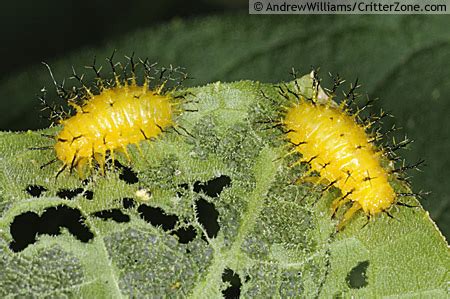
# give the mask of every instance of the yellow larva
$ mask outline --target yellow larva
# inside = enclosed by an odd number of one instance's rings
[[[293,152],[298,152],[302,154],[301,162],[307,162],[310,166],[310,170],[318,173],[320,182],[328,186],[333,185],[341,190],[342,196],[334,201],[331,208],[333,214],[344,204],[351,202],[352,206],[345,213],[338,227],[340,230],[356,211],[361,210],[367,215],[371,216],[387,210],[396,200],[396,194],[389,182],[389,172],[381,164],[383,152],[376,148],[366,130],[369,126],[365,127],[357,123],[356,116],[349,113],[344,109],[344,105],[339,106],[330,99],[324,101],[308,100],[299,96],[296,102],[290,104],[283,119],[282,124],[287,132],[286,137],[294,146]]]
[[[134,81],[130,84],[117,84],[113,87],[106,88],[96,95],[91,94],[82,106],[71,104],[76,108],[77,114],[67,119],[61,121],[63,128],[56,137],[56,143],[54,147],[57,158],[63,162],[63,169],[76,167],[78,173],[82,176],[86,165],[91,165],[94,159],[103,170],[105,163],[106,152],[110,152],[112,156],[116,150],[124,152],[128,157],[127,145],[132,144],[139,145],[140,141],[156,137],[166,128],[173,125],[173,110],[174,100],[168,95],[164,95],[158,90],[149,90],[147,83],[139,87]]]

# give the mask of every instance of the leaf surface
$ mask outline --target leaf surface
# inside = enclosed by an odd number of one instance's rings
[[[258,121],[279,112],[279,107],[266,99],[279,97],[277,87],[247,80],[233,83],[216,83],[189,89],[190,97],[186,107],[198,112],[185,112],[178,119],[179,124],[195,137],[169,131],[156,141],[142,143],[142,154],[130,145],[131,163],[119,156],[122,167],[108,170],[105,176],[94,174],[91,180],[83,182],[74,174],[66,172],[55,180],[58,162],[40,170],[41,165],[55,157],[53,151],[34,151],[31,147],[50,145],[51,141],[41,136],[39,131],[0,134],[0,269],[0,296],[75,297],[170,297],[215,298],[239,290],[241,297],[263,297],[400,296],[446,298],[450,258],[446,242],[423,208],[394,207],[392,211],[395,220],[381,214],[363,228],[367,218],[360,212],[341,232],[335,234],[336,221],[330,218],[330,203],[340,193],[335,188],[326,193],[310,184],[292,183],[306,171],[304,166],[290,167],[281,130],[267,129]],[[306,75],[299,83],[305,94],[311,93],[311,80]],[[138,180],[129,180],[124,173],[128,171]],[[48,134],[56,133],[59,127],[43,131]],[[226,273],[232,273],[234,284],[229,283]],[[407,203],[418,204],[414,198],[408,198]],[[215,189],[211,190],[211,181],[215,182]]]
[[[404,129],[398,132],[397,140],[402,139],[405,134],[416,142],[403,154],[410,164],[423,159],[427,162],[423,173],[414,173],[412,180],[416,192],[420,190],[431,191],[423,203],[446,236],[450,236],[450,191],[444,178],[450,177],[450,161],[447,154],[450,150],[449,127],[450,63],[450,19],[444,15],[341,16],[337,15],[272,16],[240,14],[214,16],[186,21],[178,19],[158,27],[143,29],[106,42],[99,46],[79,49],[54,61],[48,61],[58,82],[71,75],[71,65],[79,73],[91,74],[83,66],[91,64],[94,56],[107,69],[105,58],[110,56],[114,49],[119,50],[116,56],[120,61],[123,56],[134,52],[137,57],[146,57],[163,65],[184,66],[193,79],[185,83],[191,86],[200,85],[215,81],[256,80],[263,82],[277,82],[290,79],[289,71],[293,66],[302,73],[309,72],[311,66],[320,67],[324,78],[328,72],[337,73],[349,82],[358,79],[371,98],[380,98],[375,107],[386,110],[396,117],[385,121],[385,128],[389,129],[393,122]],[[41,128],[48,126],[39,116],[39,101],[35,100],[42,87],[48,88],[50,100],[55,100],[51,79],[44,66],[39,64],[17,73],[0,82],[0,110],[3,114],[0,121],[0,130],[10,129]],[[72,86],[71,80],[66,80],[66,86]]]

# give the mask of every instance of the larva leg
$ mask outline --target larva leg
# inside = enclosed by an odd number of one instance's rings
[[[100,153],[96,152],[98,153],[95,153],[95,159],[99,165],[100,167],[100,169],[101,175],[105,175],[105,166],[106,162],[105,159],[106,153],[104,152]]]
[[[39,167],[41,168],[39,169],[42,169],[52,164],[57,161],[59,160],[56,158],[54,159],[53,159],[48,162],[47,162]]]
[[[56,180],[60,174],[67,168],[67,164],[64,164],[58,171],[55,177]]]
[[[302,145],[306,144],[306,142],[300,142],[296,143],[292,141],[289,141],[289,143],[285,145],[289,147],[295,146],[292,148],[291,148],[289,152],[284,155],[284,159],[285,158],[293,154],[295,154],[299,152],[299,150],[298,148]]]
[[[129,163],[130,161],[131,163],[131,158],[129,154],[126,146],[122,146],[122,150],[126,157]]]
[[[303,176],[296,180],[296,184],[305,183],[311,183],[315,185],[315,186],[322,185],[326,186],[330,184],[330,182],[325,178],[324,178],[317,176],[310,176],[307,174]]]
[[[142,149],[139,143],[135,143],[135,145],[141,157],[144,157],[144,155],[142,151]]]
[[[81,180],[85,179],[85,172],[86,160],[84,159],[82,159],[77,163],[76,168],[77,172]]]
[[[95,157],[94,155],[90,156],[89,156],[88,160],[88,164],[89,170],[92,169],[92,162]]]
[[[340,231],[351,218],[354,214],[356,212],[360,209],[361,209],[361,205],[357,202],[354,202],[352,206],[344,215],[337,227],[337,230]]]
[[[349,197],[340,197],[336,199],[335,199],[332,204],[331,207],[331,211],[332,217],[334,217],[338,209],[342,206],[347,203],[351,200]]]
[[[112,165],[116,164],[115,163],[115,155],[114,150],[110,150],[109,152],[110,158],[111,156]]]
[[[299,165],[305,161],[299,160],[287,166],[290,168],[292,168],[298,165]]]

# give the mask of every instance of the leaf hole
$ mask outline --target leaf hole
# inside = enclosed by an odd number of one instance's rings
[[[174,229],[175,225],[179,218],[175,215],[167,215],[161,208],[157,207],[153,207],[143,204],[138,207],[138,211],[142,219],[156,227],[160,226],[164,231],[168,231]]]
[[[124,181],[129,184],[134,184],[139,182],[139,180],[137,176],[137,173],[133,171],[131,167],[128,167],[123,165],[119,162],[116,159],[114,162],[114,166],[118,169],[120,169],[119,179],[123,180]]]
[[[86,243],[94,237],[93,233],[88,228],[84,223],[85,219],[79,210],[61,204],[60,206],[52,207],[46,209],[41,216],[33,212],[26,212],[16,216],[10,226],[10,232],[13,240],[10,244],[10,248],[15,252],[19,252],[25,249],[27,246],[36,242],[36,236],[47,234],[52,236],[56,236],[60,234],[61,227],[67,228],[72,235],[82,242]]]
[[[184,196],[183,191],[185,191],[189,190],[189,185],[187,183],[183,183],[178,185],[179,188],[184,189],[176,192],[177,196],[181,198],[182,197]]]
[[[227,299],[238,298],[240,297],[240,294],[242,285],[241,280],[238,274],[237,274],[233,271],[231,269],[227,268],[228,269],[225,269],[222,275],[222,280],[224,283],[228,283],[230,284],[226,289],[222,291],[223,296]]]
[[[221,175],[204,183],[198,181],[194,183],[194,192],[198,193],[203,192],[207,195],[211,197],[218,197],[225,187],[229,187],[231,184],[231,179],[230,177],[225,175]]]
[[[34,197],[40,197],[43,192],[47,191],[48,190],[44,187],[39,185],[28,185],[25,190],[28,194]]]
[[[217,235],[220,228],[218,221],[219,214],[214,205],[202,198],[200,198],[195,202],[197,218],[199,222],[203,227],[206,231],[209,238],[215,238]]]
[[[89,190],[86,190],[86,191],[82,188],[77,188],[75,189],[63,189],[59,190],[56,194],[57,196],[63,199],[69,199],[69,200],[75,197],[80,194],[82,194],[86,199],[91,200],[93,199],[93,192]]]
[[[361,262],[353,268],[351,270],[347,275],[346,280],[347,283],[350,288],[355,289],[366,287],[368,284],[366,273],[367,269],[369,265],[369,261],[364,261],[362,262]]]
[[[86,199],[91,200],[93,199],[93,195],[94,195],[93,191],[89,190],[85,190],[83,194],[83,195]]]
[[[111,219],[112,220],[119,223],[129,222],[131,220],[130,219],[129,215],[124,214],[120,209],[110,209],[108,210],[104,210],[93,213],[94,216],[102,219],[105,220]]]
[[[187,227],[181,227],[173,232],[172,234],[177,236],[178,238],[178,242],[184,244],[186,244],[194,240],[197,235],[195,228],[191,225]]]
[[[123,198],[122,201],[122,205],[125,209],[129,209],[134,207],[135,206],[135,202],[133,198]]]

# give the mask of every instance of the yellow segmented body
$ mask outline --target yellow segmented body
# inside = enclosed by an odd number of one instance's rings
[[[295,150],[303,155],[301,162],[308,162],[312,171],[318,172],[322,181],[328,184],[332,184],[341,190],[342,196],[333,203],[332,209],[334,214],[337,208],[348,202],[353,202],[353,206],[348,210],[344,216],[342,223],[347,222],[357,210],[361,209],[368,215],[374,215],[386,210],[395,202],[396,194],[389,182],[389,173],[381,164],[382,152],[377,150],[370,140],[371,138],[366,132],[366,128],[357,123],[355,117],[346,112],[329,100],[329,103],[316,103],[305,100],[301,100],[289,107],[282,122],[287,132],[287,137],[290,142],[295,145]]]
[[[113,156],[114,151],[121,151],[128,155],[126,148],[128,144],[139,144],[142,140],[155,138],[166,128],[173,125],[174,102],[172,97],[162,94],[158,91],[150,90],[146,84],[139,86],[134,83],[123,85],[118,84],[114,87],[104,89],[97,95],[90,95],[82,106],[72,104],[78,112],[73,116],[61,121],[63,128],[56,137],[55,151],[58,159],[64,163],[63,170],[67,167],[76,168],[79,174],[83,176],[85,166],[90,165],[95,160],[103,171],[106,153],[110,152]]]

